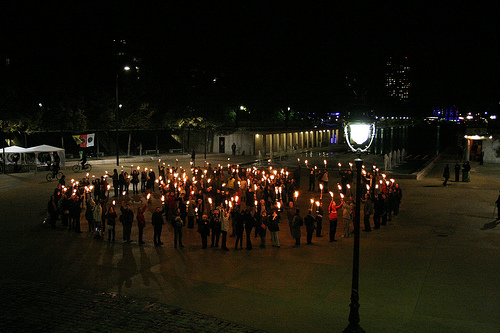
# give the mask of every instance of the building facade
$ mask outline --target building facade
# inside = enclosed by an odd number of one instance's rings
[[[385,77],[385,87],[388,97],[403,103],[407,103],[409,101],[410,93],[410,89],[412,85],[410,76],[411,70],[407,57],[399,60],[390,57],[386,64]]]
[[[263,131],[241,130],[236,131],[229,134],[215,134],[213,142],[213,152],[231,155],[234,147],[234,155],[254,155],[263,158],[272,157],[286,154],[292,152],[316,148],[326,147],[332,144],[343,143],[343,135],[339,127],[334,129],[315,129],[304,131],[295,130],[283,131]]]

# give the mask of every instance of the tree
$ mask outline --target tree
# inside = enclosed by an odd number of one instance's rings
[[[150,127],[152,117],[156,114],[156,109],[150,107],[149,103],[142,103],[135,111],[128,114],[122,121],[122,127],[127,128],[129,133],[127,155],[130,156],[131,145],[132,137],[132,130],[147,129]]]

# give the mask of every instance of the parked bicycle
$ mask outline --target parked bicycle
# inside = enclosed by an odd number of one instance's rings
[[[54,175],[53,172],[48,173],[46,176],[46,180],[50,182],[51,181],[55,179],[60,180],[62,178],[63,174],[60,170],[58,173]]]
[[[75,172],[81,172],[79,171],[90,172],[92,169],[92,165],[88,163],[87,163],[82,167],[83,166],[79,163],[76,164],[72,166],[72,170]]]

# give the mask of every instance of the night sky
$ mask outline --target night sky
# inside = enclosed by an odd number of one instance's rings
[[[412,70],[411,110],[424,114],[435,108],[455,105],[460,109],[482,110],[498,108],[500,86],[498,16],[500,7],[492,2],[483,7],[467,4],[436,4],[427,7],[418,2],[410,4],[399,2],[398,6],[382,5],[373,1],[370,6],[356,0],[344,5],[323,1],[294,2],[210,1],[183,1],[174,6],[168,1],[123,1],[116,5],[107,2],[93,7],[89,2],[61,3],[57,8],[43,2],[28,6],[20,4],[2,11],[1,55],[9,56],[24,78],[12,82],[36,85],[50,77],[55,86],[59,80],[76,84],[106,83],[110,87],[114,78],[111,60],[113,39],[126,39],[130,48],[143,59],[143,66],[152,73],[156,73],[156,83],[175,86],[179,76],[169,75],[197,67],[222,80],[235,100],[263,100],[277,104],[299,106],[309,110],[338,108],[352,101],[352,93],[346,86],[347,82],[355,82],[356,88],[367,93],[365,102],[379,108],[383,89],[385,63],[390,56],[396,59],[407,57]],[[163,81],[157,78],[164,72]]]

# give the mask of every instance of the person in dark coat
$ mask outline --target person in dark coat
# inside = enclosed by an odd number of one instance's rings
[[[144,213],[145,212],[147,208],[147,204],[142,207],[143,208],[140,207],[138,208],[136,216],[138,225],[139,235],[138,245],[142,245],[146,242],[143,241],[143,233],[145,226],[146,228],[146,223]]]
[[[61,216],[61,221],[63,226],[68,227],[70,231],[71,230],[71,226],[69,223],[69,218],[70,200],[65,193],[64,193],[59,201]]]
[[[210,222],[207,214],[203,214],[201,219],[198,219],[198,232],[200,233],[202,241],[202,249],[206,249],[207,248],[207,244],[208,236],[210,232],[210,228],[209,224]]]
[[[171,220],[171,225],[174,231],[174,249],[175,247],[176,249],[179,244],[180,249],[184,247],[182,243],[182,229],[184,225],[184,221],[181,217],[181,211],[178,207],[174,213],[174,217]]]
[[[140,177],[141,185],[141,192],[143,192],[143,194],[146,190],[146,186],[147,176],[148,178],[146,169],[143,169],[141,172],[141,179]]]
[[[315,228],[315,220],[313,216],[312,215],[312,210],[310,209],[309,208],[308,213],[304,218],[304,223],[306,227],[306,234],[307,244],[312,244],[312,238]]]
[[[363,231],[368,232],[372,231],[371,230],[370,221],[370,217],[373,213],[373,203],[371,197],[369,193],[365,193],[365,197],[362,201],[363,205],[364,221],[364,227]]]
[[[271,239],[273,248],[274,247],[280,247],[279,239],[278,236],[280,219],[280,215],[279,215],[277,210],[272,210],[271,216],[269,217],[268,222],[268,228],[271,234]]]
[[[139,174],[138,170],[133,170],[131,174],[132,178],[131,182],[133,186],[133,192],[134,194],[138,194],[139,193],[138,186],[139,182],[140,182],[139,178]]]
[[[82,232],[80,228],[81,203],[79,197],[74,195],[70,201],[70,205],[69,214],[70,224],[75,232],[80,233]]]
[[[122,195],[124,190],[125,190],[125,184],[126,186],[125,177],[125,171],[124,173],[123,169],[119,175],[118,181],[119,189],[119,195]]]
[[[457,163],[454,168],[455,174],[455,182],[459,182],[460,178],[460,172],[461,168],[459,163]]]
[[[53,155],[53,162],[52,166],[53,170],[53,177],[55,178],[60,169],[60,158],[57,152],[54,152]]]
[[[115,240],[116,221],[117,215],[115,211],[113,206],[109,206],[107,213],[105,215],[105,220],[107,221],[108,231],[108,242],[114,242]]]
[[[148,175],[150,179],[151,189],[152,192],[154,192],[154,185],[156,178],[155,171],[154,173],[153,169],[150,169],[150,171]]]
[[[194,149],[193,149],[191,153],[191,160],[193,167],[195,164],[196,153]]]
[[[255,219],[248,209],[244,209],[242,216],[244,223],[245,227],[246,239],[246,249],[248,250],[252,250],[251,236],[252,230],[255,225]]]
[[[240,248],[243,248],[242,244],[243,244],[244,222],[243,217],[240,213],[239,208],[239,206],[235,206],[237,207],[232,211],[233,229],[235,233],[236,239],[235,245],[235,249],[238,249],[238,244],[240,244]]]
[[[119,181],[119,176],[117,170],[118,169],[114,169],[112,177],[112,181],[114,190],[114,197],[118,197],[119,193],[120,193],[119,186],[120,182]]]
[[[500,192],[499,190],[499,195],[496,201],[497,208],[497,212],[498,216],[497,219],[500,220]]]
[[[289,222],[290,224],[290,229],[292,238],[294,238],[296,242],[295,243],[294,247],[300,247],[301,229],[300,229],[303,224],[303,219],[300,215],[300,211],[301,210],[297,209],[295,211],[295,215],[291,222]]]
[[[121,206],[120,211],[121,211],[120,222],[122,223],[123,229],[123,242],[127,242],[130,243],[131,241],[130,237],[131,235],[131,231],[134,218],[134,214],[132,210],[131,211],[130,206],[128,203],[125,207]]]
[[[448,164],[447,164],[444,169],[443,174],[444,179],[445,179],[443,183],[443,186],[446,186],[449,178],[450,178],[450,169]]]
[[[315,190],[315,186],[316,176],[317,176],[314,168],[311,168],[309,174],[309,191],[313,191]]]
[[[58,209],[56,200],[54,195],[52,195],[50,201],[49,201],[47,206],[49,217],[49,221],[53,229],[54,228],[56,227],[56,223],[58,216]]]
[[[260,247],[265,249],[266,245],[266,238],[267,230],[269,222],[269,218],[266,210],[263,210],[260,215],[259,219],[260,221],[256,224],[258,225],[259,235],[261,239],[261,243]]]
[[[162,208],[158,207],[157,206],[154,213],[153,211],[152,218],[152,224],[154,228],[154,246],[160,246],[164,244],[161,241],[161,235],[164,222],[163,217],[164,212],[165,214],[165,207],[163,206]]]
[[[471,167],[469,161],[467,161],[463,163],[462,170],[462,181],[465,182],[470,182],[470,173]]]
[[[221,230],[221,219],[220,214],[218,209],[214,210],[213,214],[210,220],[211,238],[211,247],[219,247],[219,242]]]
[[[319,202],[319,205],[315,206],[317,207],[315,220],[316,224],[316,237],[323,237],[321,233],[322,229],[323,215],[323,211],[322,204],[323,203]]]

